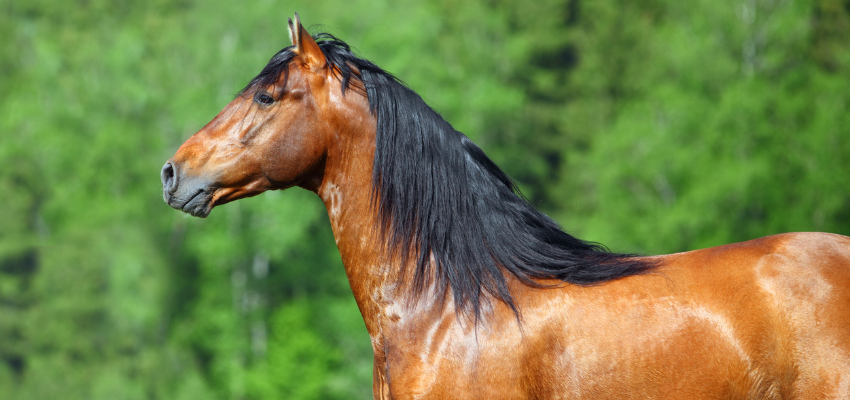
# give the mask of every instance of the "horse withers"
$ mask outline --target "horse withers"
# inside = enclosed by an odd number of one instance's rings
[[[349,281],[372,341],[374,353],[374,396],[379,399],[626,399],[850,399],[850,237],[820,233],[792,233],[685,253],[646,257],[614,253],[565,233],[555,222],[527,204],[509,178],[473,143],[390,74],[352,53],[348,45],[329,34],[309,36],[296,16],[289,26],[291,40],[223,111],[182,145],[161,171],[165,202],[193,216],[206,217],[215,206],[267,191],[298,186],[317,193],[325,204]]]

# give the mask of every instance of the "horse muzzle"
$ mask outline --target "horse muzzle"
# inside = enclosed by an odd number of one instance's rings
[[[187,213],[193,216],[204,218],[209,215],[213,207],[213,195],[215,191],[214,187],[202,179],[187,176],[186,174],[181,174],[178,168],[170,161],[165,163],[161,171],[161,180],[163,187],[163,196],[164,200],[169,206]]]

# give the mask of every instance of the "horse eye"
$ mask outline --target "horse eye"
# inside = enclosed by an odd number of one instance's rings
[[[271,105],[275,101],[273,97],[269,94],[265,92],[260,92],[262,93],[258,93],[255,97],[255,101],[265,106]]]

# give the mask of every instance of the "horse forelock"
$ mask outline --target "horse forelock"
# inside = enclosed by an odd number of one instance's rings
[[[329,66],[340,82],[343,93],[350,89],[361,89],[365,82],[361,75],[363,70],[388,76],[392,76],[374,64],[355,55],[348,44],[328,33],[319,33],[313,36],[326,58]],[[260,88],[278,84],[286,85],[290,65],[298,56],[293,45],[284,48],[274,55],[260,73],[255,77],[240,91],[239,95],[252,92]]]

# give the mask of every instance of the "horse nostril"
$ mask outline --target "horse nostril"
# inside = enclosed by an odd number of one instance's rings
[[[170,162],[167,162],[163,167],[161,171],[161,181],[163,186],[163,190],[170,193],[174,189],[175,185],[175,173],[174,168]]]

